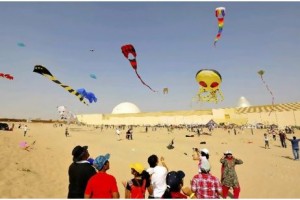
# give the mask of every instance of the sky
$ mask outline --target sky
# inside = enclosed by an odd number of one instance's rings
[[[272,96],[269,91],[273,93],[275,104],[280,103],[296,102],[300,100],[300,93],[298,88],[300,71],[300,21],[300,2],[230,2],[222,1],[220,2],[0,2],[0,73],[14,75],[14,80],[8,80],[0,77],[0,118],[31,118],[58,119],[57,106],[63,105],[76,114],[110,114],[115,106],[123,102],[130,102],[136,104],[142,112],[172,111],[181,110],[198,110],[216,108],[236,107],[241,96],[246,97],[251,105],[272,105]],[[218,103],[193,101],[200,87],[194,77],[200,69],[215,69],[223,76],[220,87],[225,99]],[[43,76],[33,72],[34,65],[43,65],[61,82],[75,89],[84,88],[89,92],[94,92],[98,101],[85,106],[78,98]],[[144,82],[159,92],[151,92],[137,77],[129,62],[122,54],[121,47],[125,44],[131,44],[135,47],[137,54],[138,71]],[[214,47],[213,43],[219,27],[214,13],[216,7],[226,7],[223,30],[221,38]],[[268,90],[257,73],[260,69],[266,71],[263,77],[270,90]],[[168,95],[162,92],[166,86],[169,90]],[[19,42],[24,43],[25,47],[17,46]],[[90,74],[95,74],[97,79],[90,78]]]

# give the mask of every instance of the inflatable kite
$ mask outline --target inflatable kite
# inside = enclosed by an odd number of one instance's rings
[[[0,73],[0,77],[1,77],[5,78],[9,80],[13,80],[15,78],[9,74]]]
[[[163,94],[168,94],[168,88],[163,88]]]
[[[60,119],[67,119],[69,114],[69,112],[65,106],[58,106],[57,109],[58,113],[60,117]]]
[[[64,88],[65,90],[74,95],[78,97],[80,101],[87,105],[89,105],[84,101],[84,97],[76,91],[69,86],[63,84],[53,76],[47,68],[41,65],[36,65],[34,68],[33,72],[35,72],[44,76],[50,80]]]
[[[88,99],[90,103],[95,102],[97,102],[97,98],[96,97],[92,92],[88,92],[83,88],[79,89],[76,91],[84,97],[84,98]]]
[[[156,92],[158,92],[154,90],[142,80],[140,76],[137,71],[137,65],[136,56],[137,56],[134,46],[130,44],[125,44],[127,45],[123,45],[121,48],[123,54],[129,61],[133,69],[134,69],[137,76],[144,85],[148,87],[151,91]]]
[[[219,7],[215,9],[215,16],[217,17],[218,21],[218,32],[215,38],[214,42],[214,46],[216,46],[217,41],[221,38],[221,36],[223,28],[224,22],[225,12],[225,8],[223,7]]]
[[[198,101],[211,102],[219,103],[217,102],[222,101],[224,100],[224,99],[223,95],[220,89],[220,86],[222,82],[222,78],[219,72],[215,70],[211,69],[203,69],[199,71],[196,74],[195,78],[200,87],[199,91],[197,95],[198,97]],[[220,96],[220,100],[219,98],[218,96]]]
[[[70,122],[73,122],[77,120],[77,119],[76,115],[72,113],[72,112],[68,110],[66,106],[58,106],[57,109],[59,115],[61,120],[66,120],[67,124],[70,124]]]
[[[272,104],[274,107],[274,96],[271,90],[270,90],[268,85],[263,78],[263,76],[265,72],[264,70],[259,70],[257,73],[260,75],[261,79],[267,90],[268,90],[272,97]],[[271,113],[273,109],[272,109],[270,113],[268,114],[272,114]]]

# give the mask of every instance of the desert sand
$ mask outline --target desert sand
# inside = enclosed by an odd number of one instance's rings
[[[254,129],[254,135],[251,134],[250,129],[245,129],[236,135],[220,129],[215,129],[211,135],[205,135],[190,137],[184,136],[192,134],[185,129],[169,132],[164,128],[159,128],[153,132],[150,127],[147,133],[143,127],[133,129],[133,141],[124,140],[126,130],[122,130],[122,140],[118,142],[114,129],[97,129],[90,127],[73,125],[69,126],[70,137],[64,135],[65,127],[53,127],[53,124],[35,123],[27,123],[29,130],[25,138],[23,134],[23,130],[18,128],[18,123],[15,123],[14,131],[0,131],[0,144],[1,148],[0,161],[0,198],[66,198],[68,191],[68,168],[72,160],[71,150],[77,145],[88,145],[90,154],[93,158],[107,153],[111,153],[109,173],[116,177],[121,198],[124,198],[124,188],[121,182],[133,178],[130,172],[129,163],[140,162],[148,169],[147,157],[153,154],[164,157],[169,170],[182,170],[186,173],[184,185],[188,186],[191,179],[197,172],[197,161],[192,160],[192,147],[207,148],[210,152],[211,173],[219,178],[221,166],[219,161],[226,150],[231,150],[234,156],[243,160],[244,164],[236,166],[241,188],[240,198],[299,198],[300,174],[300,161],[294,161],[290,142],[287,140],[287,148],[282,148],[278,136],[275,142],[270,136],[270,149],[264,149],[263,130]],[[22,149],[19,145],[23,140],[30,144],[35,143],[29,151]],[[174,149],[170,150],[165,148],[174,137]],[[300,132],[296,131],[295,136],[299,138]],[[294,135],[286,134],[290,139]],[[206,144],[199,144],[205,140]]]

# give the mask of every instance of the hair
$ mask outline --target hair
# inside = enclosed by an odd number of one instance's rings
[[[293,136],[293,139],[296,139],[296,136]]]
[[[157,156],[153,154],[154,155],[149,156],[148,159],[148,163],[150,166],[152,168],[156,166],[158,161],[158,157]]]
[[[205,156],[207,159],[208,161],[209,157],[209,154],[207,154],[201,151],[201,156]]]

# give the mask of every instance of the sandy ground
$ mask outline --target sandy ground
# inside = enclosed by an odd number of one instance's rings
[[[125,140],[125,130],[122,130],[122,140],[118,141],[113,129],[102,130],[93,128],[73,125],[69,127],[70,137],[65,137],[64,133],[65,127],[54,128],[52,124],[28,123],[29,129],[27,136],[23,137],[23,130],[18,128],[16,123],[14,131],[0,131],[0,145],[1,149],[0,160],[0,198],[66,198],[68,190],[68,168],[72,160],[71,150],[77,145],[88,145],[90,154],[93,158],[106,153],[111,153],[109,173],[116,177],[121,198],[124,198],[124,188],[120,182],[131,178],[129,164],[133,162],[141,162],[148,168],[147,158],[152,154],[163,156],[170,170],[182,170],[186,173],[185,185],[189,185],[189,181],[197,172],[197,161],[192,161],[192,147],[203,148],[208,148],[210,152],[210,160],[212,168],[211,173],[219,178],[221,165],[219,161],[224,152],[229,149],[233,152],[234,156],[243,160],[245,163],[236,167],[241,187],[240,198],[299,198],[300,178],[299,179],[300,162],[293,160],[291,145],[287,140],[288,148],[281,148],[279,139],[276,141],[270,140],[270,149],[264,149],[263,130],[254,130],[254,135],[251,134],[250,129],[246,129],[236,135],[220,129],[215,129],[212,135],[205,135],[190,137],[184,137],[193,133],[184,130],[175,130],[171,133],[164,129],[150,130],[146,133],[144,128],[134,128],[133,141]],[[19,145],[23,140],[30,144],[35,143],[30,151],[23,150]],[[165,148],[174,137],[175,148],[171,150]],[[300,137],[299,130],[294,136]],[[206,144],[199,144],[205,140]],[[293,136],[288,134],[289,139]]]

